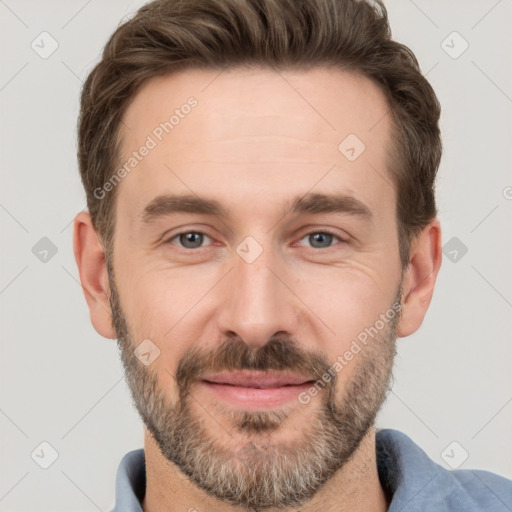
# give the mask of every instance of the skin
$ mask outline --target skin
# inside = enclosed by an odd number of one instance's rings
[[[331,363],[348,349],[352,340],[390,307],[402,278],[396,224],[396,194],[385,162],[391,126],[385,96],[373,82],[352,72],[319,68],[309,71],[276,71],[263,69],[215,71],[190,70],[152,79],[141,88],[125,113],[122,134],[124,162],[171,113],[193,95],[199,103],[118,185],[113,265],[122,308],[135,340],[152,339],[162,352],[150,367],[171,399],[178,399],[173,375],[183,354],[194,344],[211,351],[233,332],[252,348],[262,347],[277,332],[299,340],[301,348],[323,354]],[[378,477],[375,456],[375,431],[372,426],[351,459],[300,511],[384,511],[389,507]],[[429,307],[441,261],[441,230],[436,218],[412,241],[409,264],[403,275],[400,322],[395,335],[405,337],[418,330]],[[143,507],[146,512],[196,509],[213,511],[246,510],[217,501],[192,483],[162,455],[155,441],[145,428],[147,487]],[[80,212],[74,222],[74,250],[92,324],[102,337],[117,338],[110,313],[109,284],[103,246],[87,212]],[[182,213],[162,218],[149,225],[141,221],[142,210],[153,198],[162,193],[192,194],[217,199],[231,214],[229,219]],[[289,199],[310,192],[341,192],[361,200],[372,212],[371,220],[348,214],[286,215]],[[318,410],[318,399],[306,407],[294,401],[286,421],[271,436],[275,443],[299,442],[306,426]],[[235,433],[233,437],[222,436],[220,427],[231,430],[230,418],[213,406],[208,412],[196,405],[195,412],[220,444],[241,446],[247,438]],[[352,163],[337,148],[347,134],[357,134],[367,149]],[[264,250],[256,260],[248,265],[235,250],[247,236],[253,237]],[[201,249],[185,249],[178,241],[163,243],[178,233],[193,231],[207,234]],[[333,229],[337,236],[327,250],[313,247],[307,235]],[[340,373],[335,394],[340,398],[358,366],[357,356]],[[195,389],[197,401],[208,405],[208,397]]]

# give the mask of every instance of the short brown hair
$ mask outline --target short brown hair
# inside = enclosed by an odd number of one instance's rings
[[[380,0],[210,0],[155,0],[141,7],[132,18],[118,27],[107,42],[100,61],[90,73],[82,88],[78,133],[78,155],[79,167],[93,224],[103,240],[107,254],[112,254],[115,219],[116,187],[102,200],[93,193],[108,181],[119,165],[121,144],[119,129],[123,114],[143,83],[152,77],[191,68],[220,69],[227,67],[263,66],[279,69],[307,69],[322,66],[332,66],[359,72],[373,81],[385,92],[388,101],[393,126],[387,164],[397,195],[397,224],[402,269],[408,265],[410,242],[437,214],[434,183],[442,152],[439,126],[440,106],[434,91],[421,72],[416,58],[409,48],[392,40],[386,8]]]

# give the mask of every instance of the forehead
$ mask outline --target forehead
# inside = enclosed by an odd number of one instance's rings
[[[118,203],[128,216],[138,213],[157,195],[167,192],[215,196],[224,202],[245,206],[249,215],[257,195],[267,206],[310,191],[319,192],[342,190],[378,209],[394,206],[394,191],[390,185],[392,181],[386,166],[390,125],[389,108],[383,92],[369,79],[354,72],[320,68],[307,71],[279,71],[262,68],[219,70],[188,70],[151,79],[143,85],[126,110],[120,130],[122,141],[121,165],[131,161],[132,165],[125,165],[126,175],[118,186]]]

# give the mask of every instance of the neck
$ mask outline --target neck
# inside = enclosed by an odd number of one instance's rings
[[[375,429],[372,427],[348,463],[342,468],[322,487],[312,499],[299,508],[301,512],[386,512],[389,505],[379,479],[376,460]],[[144,512],[157,512],[164,510],[171,512],[184,510],[218,512],[246,512],[246,507],[229,505],[210,496],[190,482],[187,477],[180,472],[178,468],[164,457],[149,432],[145,430],[146,492],[142,505]],[[280,512],[288,512],[298,510],[294,508],[280,509]]]

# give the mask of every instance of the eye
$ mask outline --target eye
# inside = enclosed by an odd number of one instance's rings
[[[200,232],[190,231],[188,232],[183,232],[177,234],[165,241],[165,243],[173,243],[174,240],[177,239],[182,247],[186,249],[196,249],[201,248],[203,242],[206,238],[211,240],[209,236]]]
[[[164,242],[167,244],[174,244],[176,239],[178,241],[178,245],[185,249],[198,249],[202,247],[205,240],[206,239],[212,240],[209,236],[201,232],[195,231],[180,232]],[[301,241],[307,239],[312,248],[321,249],[325,249],[330,248],[333,244],[333,240],[337,240],[339,242],[347,242],[328,230],[323,230],[321,231],[313,231],[301,238]]]
[[[302,238],[301,241],[306,239],[310,242],[312,247],[321,249],[328,248],[332,246],[333,239],[336,239],[340,242],[345,242],[345,240],[341,239],[338,235],[326,230],[320,231],[311,232]]]

